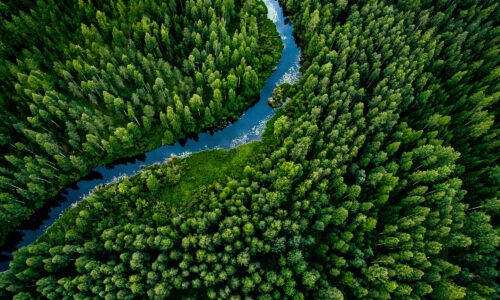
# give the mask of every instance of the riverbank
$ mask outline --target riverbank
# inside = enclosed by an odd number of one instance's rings
[[[46,243],[50,244],[68,238],[68,234],[76,231],[80,233],[87,230],[79,225],[79,219],[84,214],[89,220],[94,220],[101,225],[105,224],[107,219],[110,224],[117,224],[131,218],[130,213],[140,208],[143,219],[157,222],[160,226],[160,219],[170,218],[173,214],[178,214],[197,206],[195,204],[205,201],[200,196],[216,186],[224,185],[230,180],[239,180],[243,178],[245,167],[265,158],[271,149],[263,141],[256,141],[227,150],[223,149],[208,150],[197,153],[193,153],[186,157],[176,157],[167,160],[163,163],[153,165],[130,177],[119,178],[116,182],[101,187],[93,191],[88,197],[74,205],[71,209],[67,209],[60,219],[56,221],[36,243]],[[102,201],[118,191],[127,191],[126,197],[133,193],[130,189],[137,189],[142,191],[122,202]],[[152,195],[150,190],[145,189],[147,177],[152,174],[156,174],[159,181],[160,190]],[[137,202],[140,198],[148,200],[147,204],[142,203],[139,207]],[[178,177],[174,180],[169,180],[174,176]],[[96,237],[88,236],[89,240]]]

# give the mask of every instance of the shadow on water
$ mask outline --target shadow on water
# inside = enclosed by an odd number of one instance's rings
[[[112,163],[105,166],[105,168],[109,169],[113,169],[116,165],[131,164],[129,163],[133,164],[137,162],[144,162],[146,161],[146,157],[145,153],[144,153],[131,157],[125,158],[121,158],[116,160]],[[90,172],[94,172],[93,170]],[[86,178],[85,176],[84,181]]]
[[[273,21],[282,40],[284,48],[279,62],[275,70],[267,80],[261,91],[259,100],[243,113],[237,121],[225,124],[223,128],[219,125],[206,131],[192,135],[171,145],[166,145],[131,158],[119,159],[111,164],[95,168],[86,176],[79,181],[70,185],[54,198],[47,202],[45,206],[34,214],[32,218],[21,225],[19,230],[12,232],[7,238],[6,245],[0,249],[0,271],[7,270],[14,251],[35,241],[56,221],[65,210],[75,203],[85,198],[97,186],[112,182],[123,176],[130,176],[140,171],[146,166],[161,162],[173,155],[181,157],[200,151],[219,148],[228,149],[256,140],[260,140],[266,123],[277,111],[266,104],[276,86],[285,82],[294,83],[300,76],[299,68],[300,58],[300,52],[292,33],[292,26],[283,15],[283,11],[276,0],[263,0],[268,9],[268,18]]]

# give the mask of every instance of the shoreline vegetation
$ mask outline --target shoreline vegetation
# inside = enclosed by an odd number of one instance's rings
[[[196,153],[192,153],[185,157],[167,158],[164,163],[152,165],[131,176],[127,176],[94,190],[89,196],[81,200],[58,220],[47,231],[37,242],[53,241],[63,238],[61,234],[76,227],[76,221],[81,211],[92,210],[96,214],[92,217],[98,219],[103,210],[94,210],[95,205],[105,209],[107,207],[93,204],[98,199],[104,194],[108,194],[110,190],[114,191],[122,189],[124,185],[148,187],[148,191],[153,192],[162,210],[151,209],[152,220],[164,219],[172,216],[170,212],[182,212],[196,205],[192,200],[201,192],[232,179],[238,180],[243,177],[242,170],[250,163],[255,162],[264,157],[270,151],[265,149],[265,143],[261,141],[254,141],[228,150],[224,149],[205,150]],[[152,173],[158,180],[157,187],[150,188],[151,184],[147,183]],[[117,211],[111,212],[106,210],[109,215],[122,214]],[[93,196],[96,192],[99,196]]]
[[[291,99],[287,96],[290,88],[290,84],[286,83],[283,84],[279,85],[273,92],[272,97],[268,98],[268,103],[271,107],[275,108],[279,107],[285,103],[287,101]]]
[[[116,48],[127,42],[118,40],[119,32],[111,31],[100,23],[88,28],[96,19],[89,16],[81,16],[70,22],[82,21],[82,37],[104,43],[97,56],[107,55],[114,65],[104,63],[103,71],[90,66],[103,63],[68,59],[65,67],[59,63],[60,58],[46,52],[39,53],[40,75],[35,75],[36,70],[23,71],[30,74],[26,79],[16,79],[3,68],[0,73],[4,81],[0,102],[4,104],[3,114],[12,114],[9,109],[17,110],[18,120],[2,115],[2,122],[5,132],[0,132],[0,147],[2,151],[0,175],[0,196],[4,204],[2,208],[5,224],[0,231],[0,245],[3,245],[8,234],[70,183],[86,176],[93,167],[110,164],[118,159],[132,157],[165,144],[171,144],[198,132],[219,129],[237,119],[240,114],[258,100],[258,94],[280,57],[282,43],[273,23],[266,16],[266,9],[263,3],[257,1],[247,8],[233,3],[229,11],[202,10],[198,13],[185,13],[188,18],[200,18],[198,25],[193,25],[205,36],[194,35],[196,42],[181,36],[178,28],[172,29],[173,35],[168,38],[155,20],[142,19],[149,27],[150,32],[142,32],[146,39],[151,39],[151,45],[138,42],[136,37],[129,42],[137,53],[120,53]],[[81,81],[81,88],[66,93],[86,98],[87,103],[75,102],[72,108],[62,102],[66,97],[59,93],[66,88],[55,81],[54,77],[69,80],[69,89]],[[120,17],[112,21],[112,13],[105,14],[108,7],[89,7],[79,10],[94,10],[98,22],[120,23]],[[1,53],[10,69],[20,73],[22,68],[7,60],[18,46],[14,38]],[[166,63],[160,54],[175,38],[182,38],[183,47],[164,52]],[[5,29],[4,36],[13,35],[16,30],[20,20],[8,17],[9,25]],[[135,62],[126,56],[135,55],[145,69],[144,76],[134,70],[127,71]],[[48,8],[57,11],[59,7],[41,6],[33,10],[33,22],[44,22],[37,14]],[[53,75],[41,69],[52,59],[56,67]],[[124,88],[122,84],[130,84],[136,79],[140,80],[138,89]],[[145,60],[160,60],[160,66],[156,69]],[[178,80],[185,90],[180,90],[170,83]],[[44,35],[23,41],[37,43]],[[25,49],[22,56],[26,60],[33,59]],[[255,48],[253,53],[247,48],[237,49],[246,44]],[[219,21],[225,18],[228,25],[224,29]],[[76,49],[81,56],[82,48],[78,45],[71,45]],[[153,56],[141,55],[141,51],[153,52]],[[61,45],[49,44],[54,48],[61,47],[66,41],[59,41]],[[14,106],[9,103],[18,97],[20,102]],[[174,60],[167,57],[175,53],[180,56]],[[126,35],[127,25],[118,26]],[[190,84],[203,88],[194,91]],[[220,64],[223,58],[228,60],[228,64]],[[222,19],[213,19],[220,12]],[[235,53],[228,53],[230,48],[236,49]],[[154,71],[158,77],[148,76]],[[184,32],[194,24],[186,25]],[[95,50],[86,49],[88,55]],[[217,36],[218,44],[212,45]],[[114,59],[126,59],[120,63]],[[208,35],[209,26],[213,36]],[[162,8],[168,12],[173,8]],[[8,87],[16,84],[16,89]],[[64,30],[56,26],[55,30]]]

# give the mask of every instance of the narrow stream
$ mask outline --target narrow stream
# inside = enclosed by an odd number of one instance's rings
[[[218,131],[198,134],[195,138],[189,139],[183,143],[178,142],[173,145],[163,146],[132,159],[120,160],[111,165],[94,168],[89,176],[77,182],[70,187],[62,191],[54,200],[54,205],[34,215],[31,220],[22,225],[20,229],[11,234],[4,247],[0,251],[0,271],[7,270],[14,251],[37,240],[61,215],[69,207],[87,196],[96,186],[116,181],[123,176],[129,176],[139,172],[142,166],[146,166],[156,163],[160,163],[172,155],[183,156],[200,151],[219,148],[228,149],[256,140],[260,140],[266,123],[276,111],[267,104],[267,100],[271,95],[276,86],[284,82],[293,83],[300,77],[299,67],[300,59],[300,50],[296,44],[292,34],[292,25],[286,21],[282,9],[276,0],[263,0],[268,9],[268,17],[274,22],[283,42],[284,48],[277,68],[267,80],[261,91],[259,101],[245,112],[237,121]]]

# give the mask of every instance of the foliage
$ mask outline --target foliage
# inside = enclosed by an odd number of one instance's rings
[[[258,99],[259,90],[279,59],[281,43],[273,23],[267,19],[265,5],[257,1],[210,0],[196,1],[132,1],[127,4],[122,1],[73,1],[43,0],[31,5],[22,1],[11,1],[1,5],[0,52],[0,153],[0,214],[4,223],[0,230],[0,245],[2,245],[8,232],[17,226],[65,186],[88,173],[91,167],[105,164],[125,156],[132,156],[163,144],[173,143],[179,139],[237,118],[243,110]]]
[[[497,114],[498,86],[498,4],[494,1],[360,1],[283,0],[303,47],[303,77],[289,92],[291,99],[267,126],[263,146],[267,150],[250,159],[238,176],[228,177],[217,175],[216,182],[206,182],[204,186],[188,186],[183,180],[189,181],[181,167],[175,172],[172,165],[153,167],[134,177],[100,190],[69,212],[40,241],[17,252],[10,270],[0,275],[0,296],[63,298],[112,297],[189,298],[325,299],[375,298],[498,299],[497,271],[499,234],[494,220],[498,217]],[[169,189],[173,189],[168,173],[180,176],[179,182],[191,190],[181,202],[170,203]],[[164,198],[157,197],[146,182],[152,174],[158,179]]]
[[[268,99],[268,104],[272,107],[278,107],[282,105],[286,100],[287,98],[287,94],[291,86],[291,85],[287,83],[284,83],[280,85],[273,91],[272,97]]]

